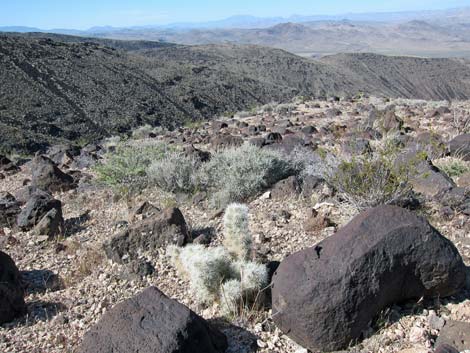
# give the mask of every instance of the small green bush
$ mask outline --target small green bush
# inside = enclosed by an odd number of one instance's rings
[[[337,190],[342,198],[359,209],[363,209],[377,206],[383,204],[389,204],[397,202],[408,197],[411,192],[411,187],[409,183],[409,179],[413,174],[413,167],[406,165],[395,165],[395,158],[385,155],[376,155],[370,156],[363,156],[346,160],[341,160],[335,169],[333,169],[327,177],[327,181]]]
[[[455,177],[459,177],[465,173],[470,171],[470,163],[463,160],[459,158],[451,157],[447,157],[439,159],[433,161],[433,164],[446,173],[450,177],[454,178]]]
[[[260,148],[247,144],[245,144],[239,147],[226,149],[215,153],[209,162],[203,164],[199,173],[199,179],[202,188],[207,189],[213,193],[212,201],[212,205],[217,208],[224,208],[228,203],[243,201],[259,193],[276,182],[294,173],[293,165],[279,153],[275,151]]]
[[[148,180],[146,170],[153,161],[162,159],[170,150],[166,144],[162,143],[153,143],[151,144],[138,145],[134,144],[123,144],[116,147],[115,151],[107,153],[104,157],[103,161],[94,168],[97,174],[99,182],[111,187],[116,191],[122,193],[133,193],[141,190],[148,185]]]

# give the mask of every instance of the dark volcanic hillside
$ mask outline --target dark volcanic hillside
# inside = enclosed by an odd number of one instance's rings
[[[281,101],[289,99],[298,94],[327,93],[343,93],[354,89],[354,85],[343,76],[329,69],[327,65],[306,60],[280,50],[252,47],[242,48],[231,46],[188,48],[179,46],[146,51],[139,55],[104,47],[94,43],[64,43],[48,39],[0,36],[0,61],[2,69],[0,73],[0,137],[5,150],[33,151],[64,140],[88,140],[123,132],[146,123],[174,127],[187,120],[207,118],[228,111],[235,111],[274,100]]]
[[[130,128],[147,122],[155,124],[159,122],[170,124],[183,120],[192,115],[183,106],[164,93],[158,83],[143,71],[138,64],[129,60],[128,56],[109,48],[101,47],[95,44],[66,44],[46,39],[35,40],[16,38],[0,37],[0,82],[0,137],[4,148],[31,151],[44,147],[48,142],[64,140],[92,139],[113,133],[126,131]]]
[[[329,64],[346,73],[356,82],[362,82],[369,92],[378,92],[391,97],[405,97],[431,100],[442,99],[450,100],[455,99],[468,99],[470,95],[470,70],[465,61],[456,59],[432,59],[409,57],[392,57],[365,53],[367,54],[340,54],[321,58],[322,62]]]
[[[46,38],[61,42],[70,43],[85,43],[90,42],[117,49],[128,51],[132,51],[146,49],[152,49],[173,46],[178,44],[158,41],[136,40],[120,40],[114,39],[67,35],[56,33],[30,32],[23,33],[21,32],[5,32],[1,34],[3,35],[12,37],[37,38],[43,39]]]
[[[394,97],[436,99],[462,99],[470,97],[470,68],[462,61],[447,59],[424,59],[370,55],[337,55],[317,61],[299,57],[281,50],[255,46],[219,45],[192,46],[166,45],[162,47],[159,43],[107,41],[108,45],[129,50],[120,50],[92,42],[89,38],[65,37],[66,43],[48,38],[34,38],[9,35],[0,37],[0,128],[1,150],[30,152],[45,148],[50,144],[67,141],[85,142],[120,133],[125,133],[142,124],[162,125],[171,129],[189,120],[208,119],[226,112],[233,112],[274,101],[286,101],[297,95],[316,96],[353,95],[359,92]]]
[[[167,91],[177,97],[183,97],[183,100],[196,100],[192,97],[197,94],[196,105],[208,118],[215,109],[219,113],[226,111],[236,111],[252,105],[272,101],[282,101],[299,94],[313,95],[315,96],[333,94],[343,95],[349,92],[357,92],[361,89],[344,74],[328,65],[299,57],[281,50],[255,46],[219,45],[208,45],[204,46],[181,46],[139,51],[138,54],[148,58],[148,73],[165,84]]]

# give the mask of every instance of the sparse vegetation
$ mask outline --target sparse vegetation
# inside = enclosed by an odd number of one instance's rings
[[[248,222],[248,209],[245,205],[239,204],[231,204],[226,208],[224,216],[224,247],[231,253],[233,257],[244,260],[248,259],[251,253],[252,247],[252,239],[249,231]]]
[[[465,173],[470,171],[470,163],[463,160],[459,158],[453,157],[446,157],[435,160],[433,160],[433,164],[446,173],[450,178],[459,177]]]
[[[349,160],[340,160],[336,168],[326,175],[328,181],[338,192],[342,198],[359,209],[363,209],[372,207],[383,204],[390,204],[395,203],[407,197],[411,192],[411,187],[409,183],[409,179],[413,173],[412,166],[401,166],[395,165],[395,159],[392,155],[376,154],[371,156],[362,156],[353,158]]]
[[[95,167],[99,182],[103,183],[111,187],[118,193],[133,193],[141,190],[148,185],[147,168],[153,161],[160,160],[171,150],[165,143],[153,143],[141,145],[133,144],[118,145],[114,152],[110,152],[105,155],[103,162]]]
[[[159,187],[168,192],[181,192],[192,193],[197,187],[197,183],[195,173],[198,170],[200,162],[195,158],[191,156],[188,156],[181,152],[171,152],[161,159],[153,162],[146,171],[151,184]]]
[[[202,187],[212,192],[212,205],[216,208],[223,208],[231,202],[243,201],[259,193],[276,182],[292,174],[294,171],[293,165],[279,153],[274,151],[259,148],[248,144],[245,144],[239,147],[223,150],[218,152],[213,155],[210,161],[202,165],[200,172],[200,179]]]
[[[133,193],[138,192],[149,186],[157,186],[166,191],[191,193],[197,190],[205,190],[212,194],[211,205],[215,208],[223,208],[231,202],[243,201],[255,195],[276,182],[294,173],[294,165],[279,153],[274,151],[262,149],[248,144],[219,151],[213,155],[210,161],[202,163],[194,157],[188,156],[172,147],[161,142],[153,142],[145,144],[132,143],[118,145],[113,152],[107,153],[102,163],[95,167],[99,181],[111,187],[118,193]]]
[[[144,125],[139,127],[132,131],[132,138],[137,139],[141,139],[148,138],[149,136],[153,131],[153,127],[147,124],[146,124]]]
[[[167,252],[179,273],[188,278],[193,292],[199,302],[207,305],[219,301],[223,313],[227,315],[235,315],[241,311],[258,304],[259,294],[268,284],[268,272],[265,265],[249,260],[252,240],[248,227],[248,210],[246,206],[237,204],[227,206],[226,215],[224,219],[224,247],[220,246],[207,248],[198,244],[191,244],[181,248],[173,246],[168,247]]]

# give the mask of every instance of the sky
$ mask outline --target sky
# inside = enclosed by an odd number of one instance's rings
[[[38,27],[44,29],[61,28],[86,29],[91,27],[108,25],[118,27],[164,24],[178,22],[200,22],[223,19],[235,15],[249,15],[261,17],[287,17],[294,14],[305,15],[332,15],[350,13],[428,10],[470,6],[470,0],[389,0],[385,1],[369,0],[234,0],[134,0],[0,0],[0,26],[23,26]]]

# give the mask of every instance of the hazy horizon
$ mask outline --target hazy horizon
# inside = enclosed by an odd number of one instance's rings
[[[196,3],[183,0],[171,1],[159,1],[141,0],[135,1],[119,0],[115,1],[107,0],[96,3],[90,0],[86,0],[72,4],[54,0],[36,2],[32,0],[19,0],[14,2],[3,4],[0,16],[0,27],[32,27],[44,30],[53,29],[63,29],[86,30],[90,28],[107,26],[116,27],[151,26],[166,25],[176,23],[199,23],[219,21],[238,16],[251,16],[261,18],[270,18],[277,17],[288,18],[292,16],[333,16],[375,13],[406,12],[441,10],[470,7],[470,0],[457,0],[449,1],[444,4],[440,1],[408,1],[398,0],[390,1],[385,4],[367,0],[358,1],[351,3],[345,0],[335,0],[327,2],[310,2],[305,0],[281,1],[269,1],[263,0],[255,2],[244,0],[232,3],[222,3],[211,0],[200,1]]]

